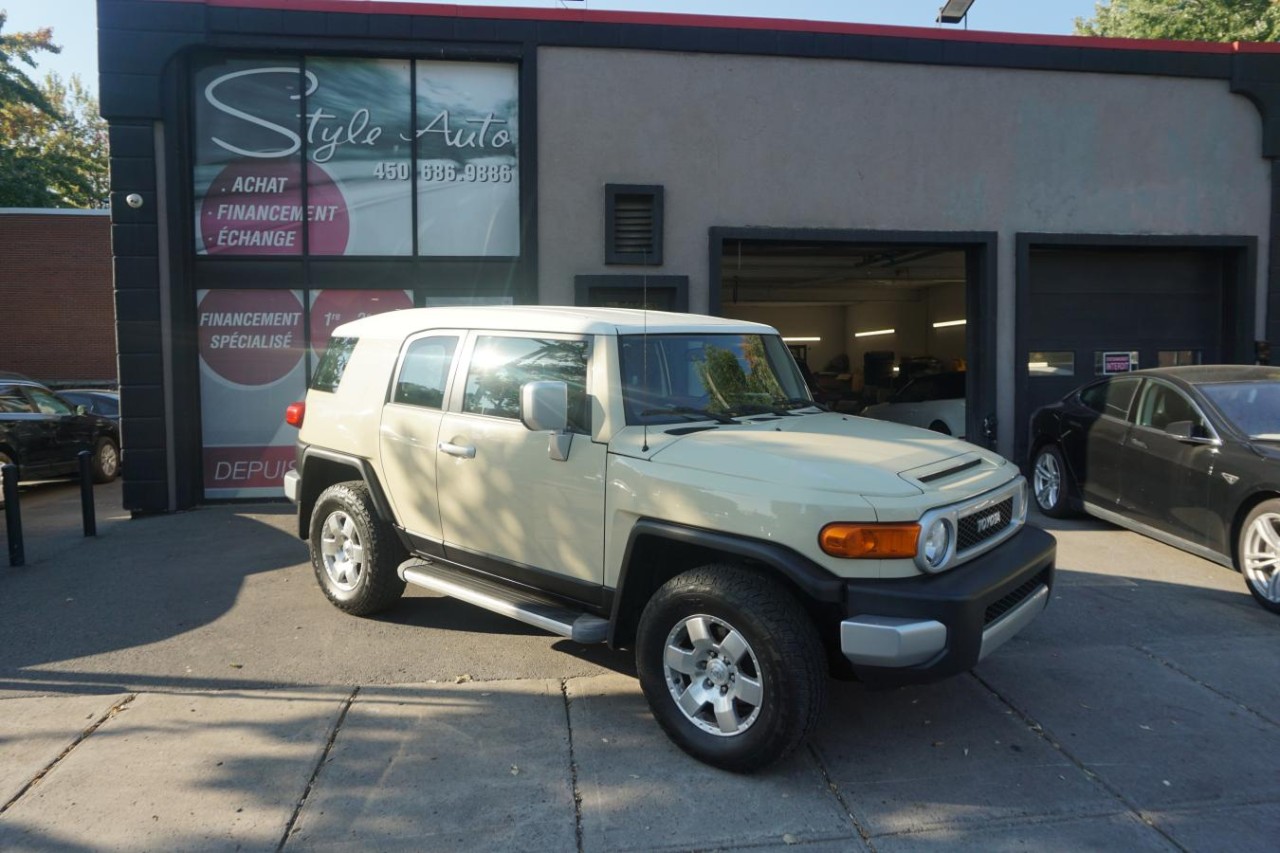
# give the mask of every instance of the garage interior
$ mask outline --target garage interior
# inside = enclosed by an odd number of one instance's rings
[[[725,317],[767,323],[780,331],[803,367],[808,369],[817,398],[838,410],[854,412],[885,399],[915,376],[966,368],[968,336],[966,309],[967,268],[965,248],[945,246],[766,240],[725,238],[722,243],[718,313]]]

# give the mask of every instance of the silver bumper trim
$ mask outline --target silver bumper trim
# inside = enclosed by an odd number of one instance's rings
[[[283,488],[285,496],[293,503],[298,503],[298,499],[300,487],[300,474],[295,470],[289,470],[284,474],[283,481]]]
[[[894,617],[864,615],[841,621],[841,651],[852,664],[891,667],[912,666],[929,660],[945,648],[947,639],[947,627],[941,623],[933,620],[920,621]]]
[[[984,659],[1034,620],[1047,605],[1049,594],[1048,586],[1042,585],[1031,595],[1017,606],[984,630],[979,656],[979,660]]]

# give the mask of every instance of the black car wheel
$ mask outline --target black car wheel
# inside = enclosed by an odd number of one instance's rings
[[[397,576],[398,565],[407,555],[390,526],[378,518],[368,488],[362,481],[336,483],[320,494],[312,514],[309,540],[312,563],[319,584],[330,601],[341,610],[359,616],[370,615],[388,608],[401,597],[407,584]]]
[[[1238,566],[1245,578],[1249,591],[1261,606],[1274,613],[1280,613],[1280,500],[1272,499],[1260,504],[1250,513],[1241,529],[1238,545]]]
[[[109,437],[101,437],[96,442],[92,460],[92,476],[95,483],[107,483],[113,481],[119,475],[120,467],[120,452],[117,443]]]
[[[735,772],[752,772],[781,759],[802,743],[816,724],[826,689],[826,655],[808,614],[785,588],[769,579],[730,565],[710,565],[676,576],[657,591],[645,607],[638,628],[636,656],[639,681],[657,722],[680,748],[704,762]]]
[[[1057,446],[1050,444],[1040,448],[1035,455],[1032,467],[1033,492],[1038,508],[1046,515],[1059,518],[1070,516],[1072,512],[1070,501],[1072,495],[1070,479],[1061,452]]]

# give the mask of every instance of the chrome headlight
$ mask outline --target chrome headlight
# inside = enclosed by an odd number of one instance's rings
[[[952,527],[948,519],[944,518],[935,518],[921,534],[920,547],[918,558],[922,567],[927,571],[934,572],[942,568],[948,560],[951,552],[954,537]]]

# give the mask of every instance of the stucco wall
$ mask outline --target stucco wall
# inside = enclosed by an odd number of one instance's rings
[[[1261,119],[1254,107],[1220,81],[1134,76],[612,50],[544,48],[538,51],[540,298],[543,303],[572,303],[574,274],[630,271],[604,265],[604,183],[662,184],[665,188],[665,272],[690,275],[690,310],[708,308],[708,228],[714,226],[916,230],[998,232],[998,376],[1001,422],[1013,419],[1014,234],[1021,232],[1136,234],[1253,235],[1260,237],[1259,287],[1268,262],[1269,164],[1261,156]]]

